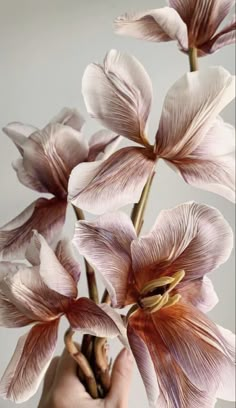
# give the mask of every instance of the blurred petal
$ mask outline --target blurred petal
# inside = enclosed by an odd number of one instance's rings
[[[131,267],[130,250],[131,241],[137,237],[132,223],[129,217],[123,213],[110,213],[99,218],[94,222],[81,221],[76,224],[75,234],[73,240],[80,253],[97,269],[104,279],[105,283],[110,295],[114,306],[124,306],[127,295],[128,281]]]
[[[197,308],[203,313],[207,313],[213,309],[216,305],[218,303],[219,299],[214,289],[212,281],[206,276],[202,278],[198,279],[188,282],[180,283],[177,288],[178,292],[182,297],[186,301],[192,305]]]
[[[188,156],[198,147],[214,123],[217,116],[223,109],[226,106],[231,102],[235,95],[235,82],[234,77],[230,75],[228,71],[220,67],[214,67],[199,71],[186,74],[174,84],[167,94],[164,103],[159,129],[156,136],[156,154],[164,158],[177,160],[179,161]],[[180,111],[181,113],[181,121],[180,118]]]
[[[74,109],[69,108],[65,107],[49,122],[53,124],[58,123],[64,125],[69,126],[79,132],[81,131],[85,123],[85,120],[78,110],[74,108]]]
[[[177,171],[182,175],[186,182],[200,188],[218,193],[231,201],[235,201],[235,127],[223,122],[219,117],[213,125],[197,148],[193,151],[191,155],[180,161],[175,161],[171,162],[176,166]]]
[[[72,327],[82,333],[89,334],[99,337],[108,337],[106,338],[115,337],[121,334],[114,321],[97,305],[94,302],[87,298],[81,298],[76,301],[71,302],[69,312],[67,313],[67,317]]]
[[[152,315],[138,311],[130,319],[129,324],[147,347],[153,363],[159,387],[160,394],[157,404],[152,407],[154,408],[158,407],[165,408],[167,407],[180,408],[213,408],[215,405],[213,399],[209,394],[209,392],[200,391],[190,380],[186,374],[181,368],[171,354],[169,349],[164,344],[158,330],[158,320],[155,322]],[[144,365],[139,367],[143,373],[143,378],[145,375],[144,367],[147,371],[147,367]],[[198,368],[200,373],[201,366],[199,364],[194,369]],[[189,353],[190,357],[192,356],[191,349],[191,345]],[[137,354],[138,362],[140,357]],[[153,376],[151,381],[154,381]],[[184,336],[185,332],[181,334]]]
[[[158,383],[156,376],[155,368],[153,363],[147,346],[141,337],[140,338],[132,327],[132,326],[128,325],[128,336],[129,342],[142,378],[144,383],[149,403],[150,408],[156,408],[158,405],[157,401],[158,401],[160,391]]]
[[[217,268],[229,258],[233,245],[233,236],[232,231],[229,225],[218,210],[208,206],[194,203],[185,203],[171,210],[163,210],[159,215],[152,231],[149,235],[132,242],[131,246],[132,260],[135,276],[140,288],[149,281],[162,275],[170,275],[180,270],[185,270],[185,276],[182,282],[200,278]]]
[[[64,267],[67,272],[72,278],[76,287],[79,280],[81,272],[79,263],[76,261],[76,257],[74,249],[71,243],[71,241],[64,239],[58,242],[55,252],[55,253],[62,266]]]
[[[145,129],[150,110],[152,99],[152,87],[150,79],[144,68],[137,59],[127,54],[122,54],[117,51],[113,50],[106,55],[103,66],[96,64],[90,64],[85,71],[82,83],[82,91],[88,112],[94,117],[100,120],[103,125],[118,134],[126,137],[138,143],[147,144],[145,133]]]
[[[88,161],[92,161],[100,159],[104,159],[108,157],[111,155],[121,141],[121,137],[118,135],[108,130],[103,129],[93,134],[89,141],[89,152]]]
[[[128,147],[119,150],[104,161],[87,163],[82,163],[73,170],[70,177],[68,189],[69,199],[74,205],[85,210],[95,214],[101,214],[112,210],[116,210],[125,205],[139,201],[142,191],[155,166],[155,158],[150,156],[149,152],[142,148]]]
[[[38,129],[30,125],[23,124],[19,122],[12,122],[3,128],[3,132],[11,139],[18,149],[21,154],[23,154],[23,146],[29,136],[36,131]]]
[[[58,320],[45,324],[35,325],[30,331],[19,339],[14,355],[3,376],[0,383],[0,394],[4,399],[8,399],[14,402],[21,403],[27,400],[35,394],[48,367],[52,358],[55,348],[57,339],[58,325],[59,321]]]
[[[16,259],[23,256],[32,236],[32,230],[35,229],[41,234],[50,242],[59,234],[64,224],[67,202],[59,200],[55,198],[51,199],[41,198],[34,202],[19,215],[14,219],[0,229],[0,255],[4,258]]]
[[[115,20],[115,31],[119,34],[126,35],[145,40],[157,42],[166,41],[177,40],[182,48],[188,48],[188,44],[187,27],[177,12],[173,9],[169,7],[163,7],[165,8],[149,10],[132,15],[125,14]]]
[[[40,265],[39,267],[40,275],[47,287],[56,292],[64,296],[71,298],[77,298],[77,286],[72,276],[64,267],[59,261],[59,260],[54,252],[47,243],[45,239],[39,234],[37,234],[38,239],[40,243]]]

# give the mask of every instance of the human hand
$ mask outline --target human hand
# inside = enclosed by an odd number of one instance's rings
[[[105,399],[92,399],[86,391],[84,387],[77,377],[77,365],[66,350],[63,353],[61,357],[54,358],[50,365],[45,377],[43,392],[38,408],[128,408],[128,400],[132,374],[133,362],[132,353],[124,348],[117,357],[113,367],[111,381],[111,388]]]

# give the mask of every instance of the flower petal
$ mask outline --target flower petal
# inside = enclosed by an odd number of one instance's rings
[[[170,160],[174,159],[179,161],[191,154],[200,144],[203,139],[214,123],[217,116],[223,108],[231,102],[235,95],[235,79],[224,69],[220,67],[213,67],[199,71],[186,74],[174,84],[167,94],[164,103],[159,129],[156,136],[156,153],[157,155]],[[180,118],[180,111],[181,113],[181,121]]]
[[[142,148],[128,147],[119,150],[104,161],[87,163],[82,163],[73,170],[70,177],[68,190],[69,194],[69,200],[78,207],[95,214],[101,214],[112,210],[116,210],[125,205],[132,203],[138,202],[144,187],[155,166],[155,158],[149,156],[149,152]]]
[[[34,202],[19,215],[14,219],[0,229],[0,254],[3,258],[7,258],[17,259],[23,255],[32,236],[32,230],[35,229],[47,239],[51,243],[60,232],[63,226],[65,218],[65,214],[67,205],[66,201],[62,201],[55,198],[50,199],[40,198]]]
[[[120,17],[115,20],[115,31],[119,34],[131,36],[140,39],[157,42],[166,41],[177,40],[182,48],[186,49],[188,45],[187,27],[177,12],[173,9],[169,7],[165,7],[160,9],[155,9],[130,15],[126,14]]]
[[[178,292],[182,297],[183,299],[197,308],[203,313],[207,313],[213,309],[216,305],[218,303],[219,299],[215,291],[211,280],[206,276],[202,278],[198,279],[188,282],[180,283],[178,286]]]
[[[208,206],[194,203],[185,203],[171,210],[162,211],[158,217],[152,232],[147,236],[132,242],[131,249],[134,272],[137,281],[141,289],[145,283],[162,275],[169,275],[183,269],[185,270],[185,276],[182,282],[200,278],[218,267],[227,260],[231,252],[233,245],[233,236],[231,228],[218,210]]]
[[[57,123],[68,126],[79,132],[81,131],[85,123],[85,119],[83,117],[80,113],[78,109],[73,108],[75,109],[64,107],[50,122],[51,124],[55,124]]]
[[[77,285],[72,276],[65,268],[60,262],[53,250],[49,246],[44,238],[39,234],[36,233],[40,244],[40,264],[39,269],[40,275],[47,287],[56,292],[64,296],[71,298],[77,298]],[[63,258],[65,261],[67,259]]]
[[[223,382],[225,383],[221,383],[217,391],[217,398],[218,398],[229,401],[235,401],[236,396],[235,393],[235,374],[236,374],[235,370],[230,370],[225,378],[228,380]],[[227,348],[233,353],[235,353],[235,334],[228,330],[218,325],[217,327],[227,345]]]
[[[35,176],[30,174],[30,172],[26,171],[25,167],[24,166],[24,161],[22,158],[18,158],[20,159],[15,160],[12,164],[13,169],[16,171],[18,179],[23,185],[29,188],[39,192],[48,192],[48,188],[43,184],[42,183],[39,178],[35,177]]]
[[[42,324],[34,326],[30,331],[30,332],[20,338],[17,345],[14,355],[3,376],[0,383],[0,394],[4,399],[8,399],[14,402],[21,403],[27,400],[35,394],[52,358],[55,348],[57,339],[58,325],[59,321],[57,320],[48,324]]]
[[[132,223],[129,217],[123,213],[110,214],[99,217],[95,222],[89,222],[83,221],[77,222],[73,242],[80,252],[99,272],[105,281],[105,284],[109,292],[114,306],[124,306],[127,295],[128,280],[131,266],[130,251],[130,247],[132,240],[136,238],[136,234]]]
[[[81,272],[80,266],[78,262],[76,259],[74,248],[69,240],[65,239],[62,240],[58,242],[55,252],[55,253],[57,257],[61,264],[65,269],[71,276],[76,286],[79,280]]]
[[[137,59],[127,54],[123,54],[117,51],[113,50],[106,55],[103,66],[96,64],[91,64],[86,68],[82,82],[82,91],[88,112],[94,117],[100,120],[103,125],[118,134],[126,137],[138,143],[147,144],[145,133],[146,123],[149,115],[152,98],[152,87],[150,79],[144,68]]]
[[[118,135],[108,130],[103,129],[93,134],[89,141],[89,150],[88,161],[93,161],[101,159],[105,159],[111,155],[121,141],[121,137]]]
[[[235,14],[232,19],[229,24],[228,24],[221,30],[212,38],[205,44],[202,47],[202,51],[205,53],[213,53],[217,51],[224,46],[232,44],[236,43],[235,42],[236,18]]]
[[[150,408],[156,408],[158,405],[158,400],[160,392],[158,382],[156,376],[155,368],[153,363],[147,346],[141,337],[140,338],[132,327],[132,326],[128,325],[128,336],[129,342],[141,375],[144,383],[149,403]]]
[[[32,323],[32,319],[30,319],[17,309],[17,307],[10,302],[5,294],[0,290],[0,326],[2,327],[11,328],[22,327],[28,325]]]
[[[30,125],[23,124],[19,122],[12,122],[7,125],[3,128],[3,132],[11,139],[18,149],[21,154],[23,154],[23,146],[29,136],[36,131],[38,129]]]
[[[107,314],[101,308],[88,298],[79,298],[79,299],[71,303],[69,312],[67,313],[67,317],[71,325],[71,327],[85,334],[90,334],[94,336],[101,337],[115,337],[121,334],[117,326],[111,317]]]

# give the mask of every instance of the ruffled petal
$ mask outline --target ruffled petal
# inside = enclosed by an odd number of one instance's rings
[[[140,39],[157,42],[177,40],[181,48],[187,49],[188,45],[188,38],[186,25],[176,11],[168,6],[163,8],[150,10],[138,13],[132,15],[126,14],[120,17],[115,20],[115,31],[119,34],[131,36]]]
[[[214,67],[199,71],[186,74],[174,84],[167,94],[164,103],[159,129],[156,136],[156,154],[167,159],[180,161],[190,155],[199,146],[206,135],[213,125],[218,114],[231,102],[235,95],[235,78],[227,71],[220,67]]]
[[[118,135],[108,130],[103,129],[93,134],[89,141],[89,150],[88,161],[93,161],[101,159],[105,159],[110,156],[119,144],[122,138]]]
[[[49,122],[53,124],[54,124],[58,123],[64,125],[69,126],[75,130],[79,132],[81,131],[85,123],[85,119],[83,117],[80,113],[78,109],[65,107]]]
[[[151,233],[145,237],[140,238],[132,242],[131,247],[132,258],[135,277],[141,289],[145,283],[162,275],[171,275],[180,270],[185,270],[185,276],[182,282],[200,278],[218,267],[227,260],[231,252],[233,245],[233,234],[229,225],[218,210],[208,206],[194,203],[185,203],[171,210],[164,210],[159,215]]]
[[[88,298],[81,298],[76,301],[71,302],[69,312],[67,313],[67,317],[73,329],[77,330],[82,333],[86,334],[90,334],[94,336],[110,338],[119,336],[121,334],[117,326],[111,317],[107,314],[101,308]]]
[[[125,205],[132,203],[138,202],[144,187],[155,166],[155,158],[149,155],[149,152],[142,148],[128,147],[119,150],[104,161],[87,163],[82,163],[73,170],[70,177],[68,189],[69,199],[74,205],[85,210],[95,214],[101,214],[112,210],[116,210]]]
[[[182,175],[186,182],[197,187],[217,193],[232,201],[235,201],[235,131],[234,127],[226,123],[224,123],[222,119],[218,118],[199,145],[188,157],[179,161],[173,161],[172,164],[176,165],[176,170]]]
[[[19,404],[26,401],[35,394],[48,367],[52,358],[56,345],[58,330],[58,320],[45,324],[35,325],[30,331],[19,339],[15,352],[0,382],[0,394],[4,399],[8,399]]]
[[[103,125],[118,134],[126,137],[138,143],[147,144],[145,133],[145,129],[150,110],[152,99],[152,87],[150,79],[144,68],[139,61],[135,58],[127,54],[122,54],[118,51],[112,50],[107,55],[104,61],[104,65],[91,64],[86,68],[82,82],[82,91],[88,112],[94,117],[100,120]]]
[[[22,156],[23,154],[23,146],[29,136],[37,130],[38,129],[30,125],[25,124],[18,122],[12,122],[7,125],[3,128],[3,132],[11,139],[18,149]]]
[[[107,288],[109,292],[114,306],[124,306],[127,295],[128,281],[131,267],[130,250],[131,241],[137,237],[132,223],[129,217],[123,213],[110,214],[99,217],[95,222],[80,221],[76,225],[75,234],[73,238],[73,242],[80,252],[98,271],[104,279]]]
[[[218,303],[219,299],[214,289],[212,281],[206,276],[202,278],[198,279],[188,282],[190,281],[178,285],[178,292],[184,300],[200,310],[203,313],[207,313],[213,309],[216,305]]]
[[[56,292],[64,296],[71,298],[77,298],[77,285],[72,276],[65,268],[60,262],[56,255],[52,249],[47,243],[45,239],[41,235],[36,233],[40,244],[40,255],[39,253],[40,260],[40,264],[39,269],[40,275],[47,287]],[[65,257],[64,258],[61,252],[60,252],[65,262],[67,265]]]
[[[35,229],[46,238],[48,242],[52,242],[59,235],[64,224],[67,202],[59,200],[55,198],[51,199],[41,198],[34,202],[19,215],[14,219],[0,229],[0,254],[2,258],[7,258],[16,259],[23,256],[32,236],[32,230]]]

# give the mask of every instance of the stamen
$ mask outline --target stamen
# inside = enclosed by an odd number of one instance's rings
[[[167,291],[170,292],[178,285],[185,275],[185,271],[183,270],[181,270],[177,272],[173,275],[174,280],[170,285]]]
[[[154,296],[150,296],[142,299],[141,302],[142,306],[145,308],[151,308],[155,306],[155,305],[159,303],[159,302],[162,298],[162,295],[156,295]]]
[[[170,294],[166,293],[162,296],[162,298],[155,307],[151,308],[150,312],[153,313],[161,309],[169,300],[169,295]]]
[[[169,299],[167,303],[162,307],[164,309],[172,306],[179,302],[180,298],[181,300],[181,296],[180,294],[176,294],[176,295],[169,297]]]
[[[156,288],[164,286],[170,284],[175,281],[175,279],[174,277],[164,276],[157,279],[153,280],[149,282],[142,288],[141,293],[141,294],[145,294],[150,292],[156,289]]]

